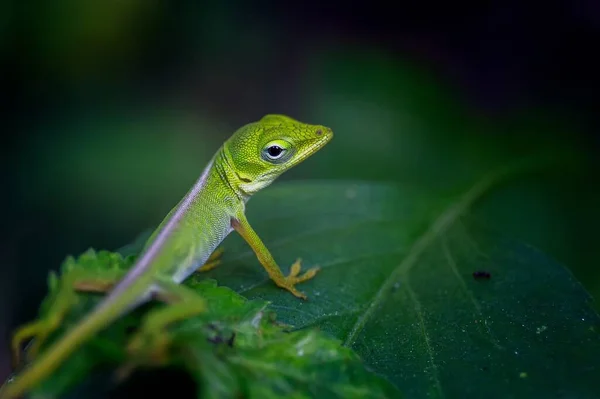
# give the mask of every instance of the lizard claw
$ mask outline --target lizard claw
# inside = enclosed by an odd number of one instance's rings
[[[288,278],[293,277],[295,277],[300,273],[301,269],[301,258],[299,258],[292,264]]]
[[[301,260],[299,257],[291,266],[289,275],[281,282],[276,282],[278,286],[279,286],[287,290],[295,296],[302,299],[306,300],[307,296],[303,293],[299,291],[295,288],[295,285],[303,282],[313,278],[317,273],[320,269],[320,267],[314,267],[308,270],[303,274],[299,276],[301,269]]]
[[[209,257],[205,263],[198,268],[195,272],[197,273],[201,273],[206,272],[213,269],[221,263],[221,257],[224,251],[224,248],[220,247],[221,248],[216,249]]]

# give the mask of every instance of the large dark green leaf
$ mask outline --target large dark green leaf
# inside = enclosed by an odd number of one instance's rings
[[[300,301],[271,283],[247,245],[236,234],[225,240],[224,263],[208,275],[248,297],[269,300],[281,320],[299,328],[320,327],[358,352],[372,369],[384,376],[411,397],[587,397],[600,395],[597,379],[600,368],[599,318],[590,306],[591,299],[567,269],[530,246],[502,237],[468,216],[471,208],[500,181],[518,171],[519,167],[486,177],[457,196],[438,196],[414,190],[383,185],[344,183],[319,183],[280,185],[260,194],[248,204],[248,218],[284,269],[298,257],[304,258],[306,268],[318,264],[323,268],[315,279],[301,286],[310,298],[308,302]],[[475,279],[473,272],[489,272],[490,278]]]

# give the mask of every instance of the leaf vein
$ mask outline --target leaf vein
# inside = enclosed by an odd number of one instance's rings
[[[432,376],[435,382],[435,387],[438,392],[440,397],[444,397],[444,395],[439,378],[438,368],[435,362],[434,358],[435,358],[428,333],[425,325],[425,321],[423,315],[422,307],[414,291],[409,284],[405,284],[406,288],[409,295],[414,304],[415,311],[418,317],[419,321],[420,328],[424,339],[426,348],[431,366],[432,372]]]
[[[529,169],[533,166],[540,166],[535,163],[521,160],[515,163],[487,174],[460,197],[458,201],[451,203],[421,236],[417,239],[407,255],[386,279],[365,308],[364,313],[360,315],[344,341],[344,345],[349,346],[362,330],[380,304],[386,299],[395,283],[402,277],[408,274],[417,262],[422,254],[436,238],[448,230],[461,215],[477,200],[502,180],[524,169]]]

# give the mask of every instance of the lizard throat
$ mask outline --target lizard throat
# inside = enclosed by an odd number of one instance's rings
[[[237,178],[241,181],[245,183],[252,183],[252,181],[251,179],[240,176],[237,171],[234,171],[235,174]]]

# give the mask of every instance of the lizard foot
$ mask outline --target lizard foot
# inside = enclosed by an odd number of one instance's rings
[[[17,329],[12,339],[11,346],[13,357],[13,364],[15,368],[21,365],[21,348],[26,341],[33,339],[31,344],[26,350],[26,360],[30,361],[35,358],[49,336],[60,327],[69,311],[78,301],[78,292],[93,292],[98,293],[107,292],[125,272],[121,270],[96,270],[74,269],[61,276],[55,296],[49,308],[44,316]]]
[[[170,338],[168,332],[165,330],[153,330],[143,329],[133,336],[125,349],[130,357],[138,359],[143,358],[153,364],[159,365],[163,363],[167,360],[168,349],[170,342]]]
[[[153,330],[143,328],[131,338],[126,347],[126,351],[128,358],[116,371],[115,376],[118,382],[122,382],[127,378],[142,364],[157,366],[165,365],[168,361],[168,355],[171,339],[167,331]]]
[[[314,267],[308,270],[304,274],[300,275],[301,268],[301,260],[299,257],[292,265],[288,276],[284,277],[283,281],[274,281],[278,286],[287,290],[295,296],[302,299],[306,300],[307,296],[295,288],[295,285],[303,282],[313,278],[317,273],[320,269],[320,267]]]
[[[16,368],[20,366],[22,362],[21,355],[21,350],[24,343],[33,338],[31,345],[26,349],[26,360],[31,361],[37,354],[49,335],[59,327],[62,319],[63,314],[57,314],[55,313],[46,318],[26,324],[16,330],[13,336],[11,344],[12,351],[13,367]]]
[[[210,256],[205,263],[196,270],[197,273],[200,273],[208,271],[213,269],[221,263],[221,259],[220,259],[224,251],[223,247],[216,249]]]

